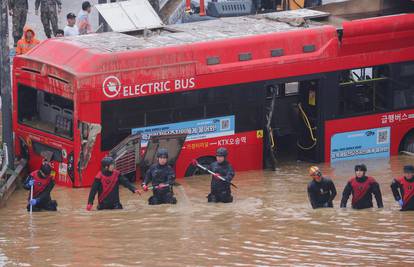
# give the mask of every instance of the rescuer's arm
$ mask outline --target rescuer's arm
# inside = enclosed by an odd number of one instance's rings
[[[377,182],[374,182],[372,185],[373,193],[375,197],[377,204],[378,208],[383,208],[382,194],[381,193],[379,185]]]
[[[101,186],[101,180],[96,178],[95,179],[92,185],[88,199],[88,204],[90,204],[92,205],[96,194]]]
[[[120,184],[121,184],[125,187],[129,189],[131,192],[135,193],[137,189],[136,188],[133,184],[129,182],[129,181],[125,176],[121,175],[119,175],[119,179],[118,177]]]
[[[50,198],[50,194],[55,185],[55,182],[52,180],[46,187],[37,197],[36,199],[40,202],[42,202]]]
[[[152,167],[151,167],[147,170],[143,183],[143,185],[148,185],[152,180]]]
[[[333,184],[332,180],[329,181],[330,197],[328,201],[331,202],[334,200],[337,194],[337,193],[334,183]]]
[[[307,189],[308,193],[308,197],[311,205],[313,209],[316,209],[317,207],[316,200],[316,196],[313,189],[311,184],[309,184]]]
[[[234,170],[230,164],[229,163],[227,171],[227,175],[224,177],[222,178],[225,178],[226,181],[231,182],[233,178],[235,175],[235,174]]]
[[[175,180],[175,173],[172,167],[170,167],[168,168],[167,179],[167,184],[172,186],[174,184]]]
[[[399,190],[400,188],[400,184],[395,178],[391,184],[391,189],[394,197],[396,201],[398,201],[402,198]]]
[[[342,196],[342,198],[340,206],[342,208],[346,208],[347,202],[352,192],[352,187],[350,183],[349,181],[344,189]]]

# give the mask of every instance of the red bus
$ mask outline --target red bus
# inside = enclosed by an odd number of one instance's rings
[[[191,159],[197,159],[205,165],[214,160],[215,150],[221,146],[229,148],[229,159],[237,171],[251,170],[275,166],[275,160],[286,154],[305,160],[315,162],[389,156],[404,150],[414,152],[414,14],[405,14],[348,21],[337,27],[325,22],[307,22],[305,27],[279,22],[272,18],[276,13],[250,17],[239,17],[170,26],[143,36],[138,34],[106,33],[74,37],[49,39],[32,50],[27,55],[15,57],[13,69],[13,124],[16,154],[29,159],[30,169],[38,168],[44,151],[51,152],[57,184],[75,187],[89,186],[100,167],[100,159],[108,153],[116,157],[118,167],[126,174],[140,177],[140,169],[152,163],[157,147],[167,147],[172,155],[170,163],[175,163],[177,177],[192,175],[196,170],[191,164]]]

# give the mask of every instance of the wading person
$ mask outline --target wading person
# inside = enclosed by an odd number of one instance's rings
[[[372,195],[374,195],[377,203],[378,208],[383,208],[382,196],[379,185],[373,177],[366,176],[367,169],[365,165],[361,164],[355,166],[355,177],[351,178],[344,189],[341,202],[341,208],[345,208],[349,197],[352,192],[352,208],[357,209],[373,208]]]
[[[35,3],[35,14],[38,15],[39,6],[40,6],[41,16],[41,21],[43,25],[45,33],[46,37],[51,39],[52,33],[53,30],[53,36],[57,36],[56,35],[58,28],[58,19],[57,14],[61,12],[62,5],[61,0],[36,0]],[[52,31],[50,27],[50,26],[52,26]]]
[[[414,165],[408,165],[403,167],[404,176],[399,178],[394,179],[391,185],[391,188],[395,199],[399,204],[402,211],[414,210]]]
[[[313,209],[320,208],[333,208],[333,201],[337,193],[335,186],[331,179],[327,177],[323,177],[320,169],[316,166],[312,166],[309,170],[309,174],[312,178],[312,181],[308,184],[308,188],[307,188],[309,200]]]
[[[40,211],[44,210],[51,211],[57,211],[57,202],[51,199],[51,192],[54,187],[55,183],[52,178],[51,173],[52,169],[48,161],[44,161],[40,167],[40,169],[32,172],[28,177],[22,186],[27,190],[31,190],[32,185],[33,187],[33,199],[31,199],[29,194],[29,203],[27,206],[27,210],[30,211],[30,205],[32,205],[32,211]]]
[[[149,188],[148,185],[151,182],[153,190],[153,195],[148,200],[149,205],[170,204],[176,204],[177,200],[174,196],[173,190],[172,186],[175,181],[175,173],[172,167],[168,165],[168,150],[161,148],[157,152],[157,162],[150,167],[146,173],[144,181],[142,185],[144,191],[148,191]]]
[[[115,170],[115,163],[113,157],[104,157],[101,162],[101,170],[96,176],[91,188],[88,200],[87,209],[89,212],[92,208],[94,199],[97,192],[98,194],[98,203],[97,210],[110,209],[121,209],[123,208],[119,198],[119,185],[121,184],[125,187],[129,189],[133,193],[140,193],[128,180],[128,179],[121,175],[119,171]]]
[[[233,196],[232,198],[230,184],[232,180],[235,175],[235,173],[231,165],[227,160],[228,153],[227,148],[221,147],[216,150],[216,161],[210,165],[210,170],[215,173],[212,177],[211,184],[211,191],[207,197],[208,202],[218,202],[229,203],[233,201]],[[220,176],[226,180],[224,181],[218,178]]]

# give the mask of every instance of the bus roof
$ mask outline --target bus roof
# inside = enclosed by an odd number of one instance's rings
[[[81,58],[85,59],[92,54],[100,54],[130,51],[139,51],[154,48],[159,48],[177,46],[203,42],[227,40],[252,36],[263,34],[286,32],[321,26],[322,24],[307,20],[310,18],[329,16],[329,13],[313,10],[303,9],[301,10],[279,12],[241,17],[232,17],[191,23],[171,25],[155,31],[136,34],[129,34],[114,32],[102,33],[51,39],[46,40],[36,47],[23,57],[47,64],[58,66],[66,65],[66,71],[73,73],[77,73],[77,66],[71,67],[69,61],[76,55],[83,54]]]
[[[75,37],[70,38],[70,40],[77,42],[106,51],[116,52],[128,50],[135,50],[179,45],[223,39],[238,38],[254,35],[278,32],[283,32],[311,27],[315,27],[314,23],[305,22],[304,18],[307,18],[328,15],[324,12],[309,10],[296,10],[298,11],[277,12],[261,15],[223,18],[205,21],[190,23],[172,25],[154,32],[149,33],[149,36],[142,35],[128,35],[116,32]]]
[[[309,52],[318,52],[312,56],[325,56],[338,54],[338,46],[333,45],[322,54],[321,49],[334,39],[338,41],[337,27],[324,23],[308,20],[310,18],[329,16],[329,13],[312,10],[303,9],[293,11],[279,12],[243,17],[235,17],[183,24],[173,25],[146,34],[134,35],[113,32],[61,38],[54,38],[46,40],[22,57],[30,61],[49,65],[80,77],[84,77],[103,73],[155,66],[166,66],[184,62],[198,62],[203,65],[208,65],[209,57],[218,56],[220,64],[236,63],[243,66],[245,60],[268,59],[272,51],[271,57],[278,56],[298,55],[303,53],[314,54]],[[342,38],[386,33],[412,29],[413,15],[401,15],[398,19],[393,16],[359,20],[341,23]],[[166,75],[170,75],[170,71],[163,72],[153,79],[167,79]],[[244,52],[249,55],[243,60]],[[20,64],[20,58],[16,62]]]

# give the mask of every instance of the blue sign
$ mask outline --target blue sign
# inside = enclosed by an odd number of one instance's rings
[[[377,128],[336,134],[331,137],[331,162],[354,159],[364,159],[378,157],[389,157],[390,153],[390,127],[385,127],[383,128]]]
[[[218,117],[214,118],[199,120],[190,121],[168,124],[152,126],[148,127],[136,128],[132,129],[132,134],[141,134],[143,142],[145,146],[151,136],[174,134],[180,134],[187,133],[187,141],[231,135],[233,135],[235,131],[235,119],[234,114],[230,116]]]

